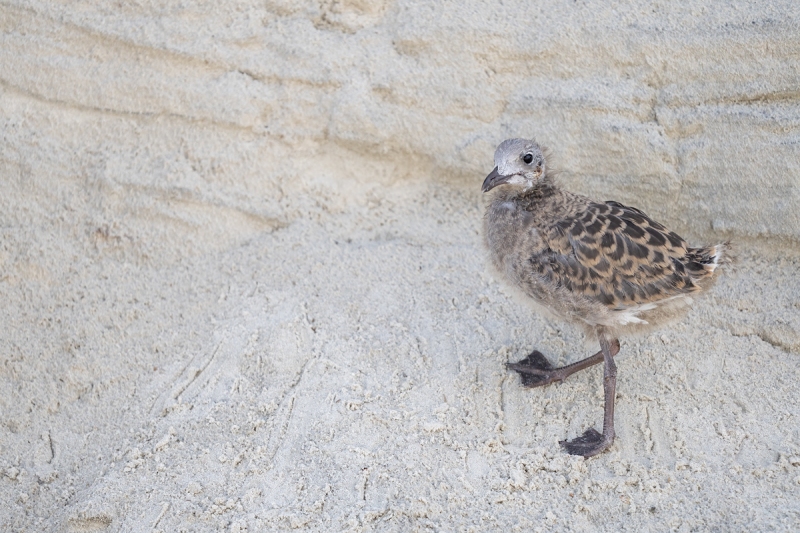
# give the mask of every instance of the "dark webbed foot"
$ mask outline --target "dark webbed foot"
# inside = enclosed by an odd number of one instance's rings
[[[588,429],[584,434],[570,441],[560,441],[561,446],[569,453],[573,455],[580,455],[586,458],[596,455],[608,449],[614,441],[615,436],[614,425],[614,409],[616,385],[616,366],[613,360],[613,355],[620,349],[617,341],[608,339],[602,330],[598,332],[604,364],[604,411],[603,430],[602,434],[592,428]]]
[[[604,356],[602,350],[593,355],[575,363],[561,367],[555,368],[540,351],[534,350],[524,359],[515,363],[508,363],[507,367],[518,372],[521,376],[523,386],[530,387],[544,386],[556,381],[562,381],[572,374],[604,361]],[[617,339],[610,341],[609,348],[611,356],[617,355],[621,347]]]
[[[613,437],[607,438],[602,434],[593,428],[589,428],[580,436],[570,441],[560,441],[559,444],[570,454],[583,456],[586,458],[599,454],[609,448],[613,442]]]
[[[557,380],[563,380],[563,378],[553,373],[554,368],[542,353],[537,350],[533,350],[526,358],[515,363],[507,363],[507,368],[514,370],[520,374],[522,385],[526,387],[535,387],[547,385]]]

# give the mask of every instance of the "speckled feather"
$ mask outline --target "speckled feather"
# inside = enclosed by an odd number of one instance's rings
[[[558,221],[547,229],[545,238],[548,248],[530,258],[542,276],[573,291],[598,298],[602,303],[614,309],[621,309],[633,304],[642,304],[675,294],[689,292],[699,289],[694,280],[707,275],[701,264],[691,259],[685,241],[678,235],[636,210],[615,202],[605,203],[590,202],[576,214]]]
[[[654,321],[663,322],[664,307],[680,308],[680,301],[706,287],[716,268],[724,259],[725,245],[692,248],[679,236],[637,209],[614,202],[599,202],[561,189],[547,169],[541,149],[534,142],[515,139],[504,143],[498,150],[494,162],[507,173],[503,178],[508,185],[498,187],[488,205],[485,220],[486,241],[494,264],[512,284],[558,315],[579,320],[588,326],[605,326],[611,328]],[[542,155],[536,172],[526,172],[524,162],[516,160],[534,148]]]

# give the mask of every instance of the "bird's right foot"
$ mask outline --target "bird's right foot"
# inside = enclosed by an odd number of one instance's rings
[[[526,358],[515,363],[507,363],[506,367],[520,373],[522,385],[530,388],[544,386],[556,381],[561,381],[565,378],[552,365],[540,351],[534,349]]]
[[[605,435],[590,427],[584,434],[570,441],[560,441],[559,443],[570,455],[579,455],[588,458],[603,452],[613,444],[614,438],[612,431],[612,435]]]

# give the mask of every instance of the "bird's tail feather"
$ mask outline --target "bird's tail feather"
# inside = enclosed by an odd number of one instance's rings
[[[719,266],[734,263],[734,257],[731,242],[729,241],[712,246],[692,248],[688,248],[687,252],[688,264],[688,268],[693,277],[702,278],[712,275]]]

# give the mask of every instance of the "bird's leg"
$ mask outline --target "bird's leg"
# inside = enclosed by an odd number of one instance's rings
[[[601,331],[599,337],[604,363],[604,393],[605,399],[603,433],[601,434],[593,428],[588,429],[584,434],[570,441],[563,441],[559,442],[567,452],[573,455],[581,455],[587,458],[598,454],[609,448],[615,439],[614,422],[614,406],[616,386],[616,366],[613,359],[611,346],[612,342],[618,345],[618,341],[609,341]]]
[[[554,368],[541,352],[535,350],[524,359],[515,363],[507,363],[507,368],[517,371],[520,375],[523,386],[528,387],[535,387],[544,386],[556,381],[562,381],[569,376],[574,373],[600,363],[605,359],[602,350],[593,355],[582,360],[562,367]],[[610,345],[611,356],[615,356],[620,350],[619,340],[611,340]]]

